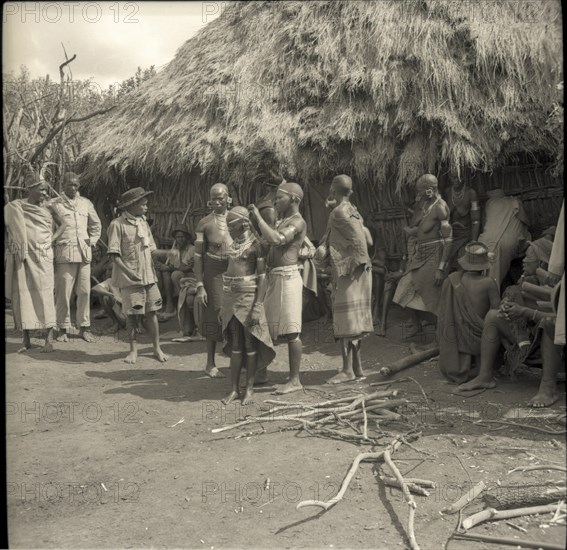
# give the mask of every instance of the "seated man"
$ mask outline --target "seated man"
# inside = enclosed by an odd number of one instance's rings
[[[172,234],[175,241],[173,248],[169,251],[165,262],[158,262],[158,269],[162,274],[166,300],[165,311],[157,316],[161,323],[175,317],[178,303],[178,297],[180,293],[180,280],[193,272],[195,248],[191,240],[191,236],[185,225],[179,224],[173,229]]]
[[[546,311],[539,311],[535,302],[529,303],[530,307],[525,307],[520,292],[515,292],[514,300],[504,299],[499,310],[492,310],[486,315],[481,347],[481,365],[479,375],[468,383],[458,386],[462,390],[471,390],[481,388],[492,388],[496,386],[492,373],[495,360],[501,345],[507,347],[507,354],[511,356],[521,363],[536,347],[541,342],[543,373],[538,393],[530,400],[529,405],[536,407],[544,407],[552,405],[559,398],[556,389],[556,378],[561,362],[561,347],[554,338],[556,314]],[[555,311],[559,309],[560,301],[556,306]]]
[[[462,270],[450,274],[443,284],[438,317],[438,340],[440,351],[438,364],[442,374],[452,383],[465,383],[470,377],[472,358],[476,359],[476,366],[480,366],[481,342],[485,316],[489,310],[498,308],[500,300],[497,284],[494,280],[483,273],[490,268],[488,248],[480,242],[472,242],[464,247],[464,254],[457,260]]]

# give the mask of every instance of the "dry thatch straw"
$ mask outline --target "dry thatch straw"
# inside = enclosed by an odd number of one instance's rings
[[[490,170],[506,161],[507,155],[517,151],[553,154],[556,142],[545,126],[562,73],[560,1],[556,0],[520,1],[389,0],[339,1],[308,2],[245,2],[227,5],[224,13],[182,46],[172,61],[102,121],[93,121],[91,145],[85,150],[86,176],[92,184],[115,183],[116,174],[128,171],[164,181],[180,178],[193,170],[243,189],[243,201],[271,166],[304,183],[319,180],[322,174],[347,172],[376,190],[391,182],[399,190],[421,173],[442,166],[458,173],[465,169]]]

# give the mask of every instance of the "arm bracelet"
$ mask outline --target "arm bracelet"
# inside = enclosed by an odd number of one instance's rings
[[[197,290],[202,287],[204,287],[204,283],[202,282],[197,282],[196,286],[195,287],[196,291]]]

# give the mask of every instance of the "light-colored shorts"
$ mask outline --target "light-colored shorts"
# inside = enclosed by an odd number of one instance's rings
[[[122,302],[122,312],[126,315],[142,315],[146,313],[160,310],[162,307],[162,298],[156,283],[149,285],[144,285],[126,287],[121,289],[120,294]]]

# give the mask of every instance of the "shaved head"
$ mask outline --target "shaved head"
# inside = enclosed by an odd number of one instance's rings
[[[218,194],[223,193],[227,196],[229,195],[229,191],[227,186],[223,183],[216,183],[211,187],[210,192],[211,198],[214,194]]]
[[[339,195],[344,196],[349,196],[352,192],[353,185],[352,180],[348,175],[339,175],[333,178],[332,183],[332,187]]]
[[[249,212],[247,208],[241,206],[237,206],[227,212],[227,223],[231,223],[237,220],[244,220],[249,221]]]
[[[303,199],[304,195],[303,191],[300,185],[296,183],[290,182],[284,182],[278,186],[278,191],[281,191],[300,201]]]
[[[438,180],[434,175],[430,174],[423,174],[417,181],[415,186],[419,189],[431,188],[429,187],[437,188],[438,184]]]

